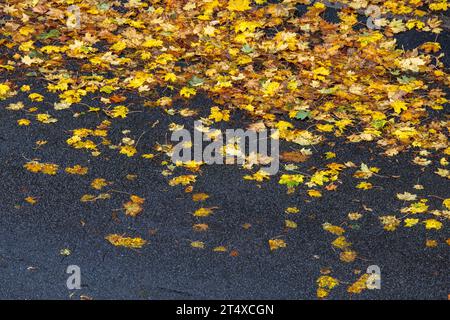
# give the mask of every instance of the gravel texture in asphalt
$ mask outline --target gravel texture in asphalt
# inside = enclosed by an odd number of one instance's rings
[[[380,168],[380,175],[370,180],[376,188],[369,191],[355,189],[356,181],[350,173],[342,173],[338,191],[325,193],[322,198],[314,199],[302,194],[288,195],[275,179],[260,184],[242,179],[248,172],[236,166],[203,166],[194,190],[210,194],[205,206],[217,207],[213,215],[205,219],[211,229],[203,233],[193,231],[192,225],[200,221],[191,215],[199,206],[179,187],[169,187],[167,177],[162,176],[161,157],[143,162],[141,158],[128,158],[106,150],[100,157],[94,158],[71,148],[65,142],[73,128],[94,127],[101,121],[95,113],[73,121],[73,111],[60,111],[56,124],[19,127],[16,123],[16,116],[0,103],[0,195],[0,299],[77,299],[82,295],[98,299],[316,299],[316,280],[325,268],[342,283],[330,293],[330,299],[447,299],[450,289],[448,231],[400,228],[394,232],[384,231],[377,217],[391,214],[403,206],[403,202],[395,197],[395,193],[414,192],[414,184],[423,184],[424,190],[415,192],[429,200],[428,205],[432,208],[440,207],[448,192],[448,181],[432,173],[434,168],[423,169],[412,163],[414,153],[407,153],[391,158],[384,157],[373,144],[351,144],[332,138],[314,149],[317,155],[331,150],[337,154],[336,162],[364,163]],[[145,109],[139,97],[128,97],[133,112],[125,119],[114,122],[110,137],[120,139],[122,130],[132,128],[131,135],[150,151],[157,141],[162,144],[168,140],[167,127],[172,120],[192,128],[191,118],[169,118],[159,110],[140,112]],[[111,181],[113,190],[135,194],[145,198],[144,211],[138,218],[127,217],[118,211],[130,195],[115,192],[110,200],[81,203],[79,197],[90,192],[89,183],[99,176]],[[89,167],[89,173],[83,177],[61,174],[51,177],[26,171],[22,165],[32,158],[57,163],[62,168],[79,164]],[[348,240],[359,254],[355,262],[349,264],[339,261],[339,252],[330,245],[336,237],[321,228],[325,222],[344,226]],[[352,296],[345,289],[359,277],[355,270],[365,271],[370,264],[381,267],[381,289],[364,291]],[[114,247],[103,238],[110,233],[140,236],[150,242],[138,250]],[[435,37],[408,31],[398,37],[399,45],[409,49]],[[81,269],[82,287],[79,291],[66,288],[66,267],[77,264]],[[51,103],[57,99],[42,90],[42,82],[34,78],[13,79],[18,85],[30,84],[35,92],[46,93],[46,99]],[[301,212],[292,218],[299,226],[289,231],[284,227],[285,209],[296,205]],[[212,103],[204,97],[192,99],[190,107],[200,109],[206,115]],[[271,252],[266,241],[278,237],[284,239],[288,247]],[[449,65],[449,34],[443,34],[437,38],[446,53],[445,62]],[[230,126],[243,127],[249,123],[240,113],[234,113]],[[315,159],[300,165],[302,169],[322,167],[330,161]],[[346,218],[349,212],[363,213],[361,220],[351,222]],[[191,241],[205,241],[206,249],[196,249],[190,246]],[[426,239],[435,239],[440,244],[434,248],[426,248]],[[223,245],[230,250],[225,253],[213,252],[212,248]],[[31,195],[39,200],[33,205],[26,203],[23,199]],[[46,146],[36,149],[36,140],[48,140]],[[59,253],[65,247],[72,253],[66,257]],[[127,174],[137,175],[135,180],[126,179]],[[20,93],[16,99],[24,99],[27,93]],[[246,222],[252,225],[247,230],[241,226]],[[281,150],[290,150],[290,146],[282,145]],[[96,100],[86,102],[95,107]]]

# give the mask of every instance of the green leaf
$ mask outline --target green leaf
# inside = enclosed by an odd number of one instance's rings
[[[188,82],[190,86],[194,87],[201,86],[203,83],[204,81],[205,80],[194,75],[189,81],[190,82]]]
[[[301,120],[305,120],[306,118],[310,118],[311,116],[311,115],[310,111],[301,110],[299,111],[298,111],[295,117],[297,119]]]
[[[29,54],[28,54],[30,58],[42,58],[45,56],[42,53],[36,50],[31,50]]]
[[[384,127],[387,121],[385,120],[376,120],[372,122],[372,126],[377,129],[380,129]]]
[[[115,88],[111,86],[105,86],[101,88],[100,91],[101,92],[103,92],[109,94],[115,90]]]
[[[400,84],[407,84],[411,82],[416,80],[416,78],[415,77],[401,76],[403,77],[398,77],[397,80]]]
[[[55,38],[60,36],[60,31],[56,29],[53,29],[46,33],[44,32],[37,36],[38,39],[41,40],[52,38]]]
[[[322,88],[324,89],[320,89],[319,92],[319,93],[324,94],[332,94],[337,90],[334,88]]]
[[[250,45],[246,44],[242,46],[241,51],[247,54],[251,53],[253,52],[253,48]]]
[[[98,4],[97,6],[99,10],[104,11],[108,10],[110,6],[108,3],[100,3],[102,4]]]

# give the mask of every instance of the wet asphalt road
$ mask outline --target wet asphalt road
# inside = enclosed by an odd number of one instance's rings
[[[449,185],[444,179],[411,163],[412,153],[386,159],[370,144],[346,144],[339,140],[334,148],[326,143],[317,146],[317,154],[333,150],[337,155],[337,162],[366,163],[380,168],[383,176],[400,176],[396,179],[376,177],[370,181],[379,188],[369,191],[355,189],[356,182],[350,173],[342,174],[338,192],[324,192],[324,197],[317,200],[302,195],[288,196],[275,178],[261,185],[241,179],[248,172],[233,166],[209,166],[202,168],[194,191],[211,194],[205,205],[219,207],[212,216],[201,221],[211,225],[207,233],[194,232],[191,225],[198,222],[191,214],[198,206],[180,188],[167,186],[168,179],[161,174],[160,158],[146,162],[139,158],[126,158],[108,150],[96,159],[65,144],[70,129],[95,126],[102,120],[93,114],[73,120],[71,111],[60,111],[55,114],[59,121],[51,125],[33,123],[30,127],[17,127],[17,114],[4,109],[4,102],[0,102],[0,271],[0,299],[77,299],[83,295],[96,299],[315,299],[316,281],[323,268],[330,268],[333,276],[344,282],[330,293],[330,299],[446,299],[450,292],[449,263],[450,259],[449,248],[444,242],[450,236],[448,231],[426,231],[422,228],[400,228],[394,232],[383,231],[378,219],[379,215],[393,214],[403,203],[393,195],[406,191],[414,192],[413,185],[421,183],[426,190],[415,192],[429,199],[429,207],[437,207],[448,194]],[[120,139],[122,130],[132,128],[132,135],[137,138],[144,132],[139,144],[150,152],[155,142],[165,143],[167,126],[171,121],[192,126],[186,119],[171,118],[157,110],[131,113],[126,119],[114,121],[112,138]],[[143,214],[135,219],[119,214],[117,219],[112,219],[112,212],[127,200],[127,195],[117,193],[109,200],[86,204],[79,201],[81,195],[92,192],[88,184],[98,176],[114,182],[114,189],[139,195],[146,199]],[[352,228],[346,225],[347,237],[360,256],[352,265],[339,262],[339,253],[330,246],[335,237],[322,229],[322,223],[328,222],[339,225],[345,221],[348,213],[353,211],[364,212],[364,217]],[[78,164],[88,166],[90,170],[87,176],[70,176],[63,173],[51,177],[26,171],[21,166],[32,157],[59,164],[61,168]],[[346,292],[347,284],[356,281],[355,269],[364,270],[372,264],[380,265],[382,274],[382,290],[370,290],[353,297]],[[111,232],[149,239],[149,244],[138,250],[112,247],[103,237]],[[67,290],[67,265],[80,265],[82,276],[82,290]],[[302,211],[295,219],[299,228],[287,232],[284,227],[284,210],[289,206],[297,206]],[[424,42],[423,35],[405,33],[399,37],[400,43],[407,48]],[[280,235],[289,246],[281,250],[270,252],[266,240]],[[225,245],[238,251],[238,257],[211,251],[217,245]],[[209,111],[210,101],[197,97],[190,106]],[[301,168],[320,167],[327,162],[314,157]],[[26,78],[15,82],[32,84],[35,92],[42,84],[38,80]],[[450,42],[448,34],[438,38],[448,54]],[[439,241],[438,248],[425,248],[425,240],[431,238]],[[190,247],[190,241],[204,241],[207,247],[203,250]],[[131,98],[134,111],[146,110],[138,99]],[[33,206],[22,200],[29,195],[37,196],[39,202]],[[34,151],[36,140],[49,140],[44,147]],[[66,257],[59,254],[62,248],[69,248],[72,253]],[[243,120],[235,113],[232,124],[238,126]],[[138,175],[134,182],[124,178],[128,174]],[[253,226],[246,230],[241,226],[248,222]],[[56,98],[46,95],[49,102]],[[161,122],[151,129],[156,120]]]

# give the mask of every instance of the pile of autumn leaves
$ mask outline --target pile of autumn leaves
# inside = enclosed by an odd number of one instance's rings
[[[73,17],[64,8],[53,2],[29,1],[28,5],[20,6],[13,0],[9,0],[1,9],[14,18],[5,25],[3,46],[19,51],[1,66],[9,72],[19,67],[42,72],[48,82],[47,91],[58,94],[60,100],[54,103],[55,110],[67,109],[95,94],[103,95],[104,108],[88,108],[92,112],[103,112],[112,118],[125,118],[130,111],[121,98],[120,92],[132,90],[148,98],[146,106],[163,108],[170,115],[195,116],[196,112],[187,108],[179,110],[175,106],[200,94],[208,94],[219,106],[210,120],[204,120],[205,125],[227,120],[222,116],[233,109],[242,109],[264,127],[280,128],[280,138],[304,146],[317,144],[327,135],[343,136],[353,142],[375,141],[386,150],[386,155],[392,156],[411,146],[435,150],[447,150],[446,120],[428,120],[428,109],[442,110],[447,102],[442,86],[450,85],[450,78],[439,61],[440,43],[428,41],[415,50],[404,52],[398,49],[392,35],[411,29],[439,34],[442,30],[435,18],[423,19],[429,12],[423,11],[421,3],[387,1],[380,5],[382,12],[397,14],[409,14],[405,20],[379,18],[380,30],[354,29],[358,25],[357,10],[371,4],[364,1],[342,1],[350,7],[339,11],[339,24],[331,24],[321,18],[327,6],[317,1],[300,17],[296,16],[296,4],[309,3],[304,1],[269,4],[262,0],[227,0],[149,3],[135,0],[126,3],[126,13],[114,10],[113,3],[106,2],[100,5],[93,1],[77,1],[81,14],[81,29],[69,28]],[[0,83],[0,97],[12,96],[16,91],[13,82]],[[426,2],[430,12],[446,10],[446,0]],[[58,120],[47,113],[36,114],[36,121],[50,123]],[[67,71],[67,59],[78,61],[82,72]],[[128,144],[121,149],[123,154],[133,156],[136,152],[134,144]],[[44,96],[29,91],[29,100],[42,103]],[[300,130],[305,120],[313,121],[313,130]],[[165,88],[163,96],[155,97],[151,92],[158,87]],[[19,119],[19,125],[30,125],[30,118]],[[280,121],[279,112],[288,116],[289,121]],[[45,15],[48,24],[36,23]],[[114,74],[113,78],[103,76],[108,70]],[[350,132],[358,127],[359,133]]]

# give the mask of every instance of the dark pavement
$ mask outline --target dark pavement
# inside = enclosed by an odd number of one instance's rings
[[[181,187],[169,187],[168,178],[162,175],[161,156],[149,161],[138,156],[128,158],[104,147],[102,155],[96,158],[68,146],[65,141],[70,135],[69,130],[82,127],[93,128],[107,117],[93,113],[88,113],[74,120],[73,109],[55,112],[58,122],[50,125],[36,122],[27,127],[16,126],[17,114],[4,108],[9,100],[0,102],[0,299],[78,299],[83,295],[96,299],[316,299],[316,280],[325,268],[332,269],[330,274],[342,283],[330,292],[329,299],[446,299],[450,291],[450,248],[444,241],[450,237],[446,224],[440,231],[426,230],[422,225],[411,228],[400,227],[394,232],[384,231],[377,216],[395,214],[405,204],[394,196],[407,191],[428,199],[430,209],[442,208],[442,198],[448,197],[449,182],[435,174],[436,165],[424,168],[411,163],[415,155],[411,152],[392,158],[384,157],[373,144],[349,144],[339,140],[329,140],[317,146],[314,157],[300,165],[300,171],[335,161],[341,163],[351,161],[358,165],[362,162],[381,168],[380,175],[369,180],[377,187],[367,191],[354,188],[359,181],[352,177],[352,170],[341,173],[337,191],[323,193],[323,197],[318,199],[307,196],[303,188],[289,196],[275,177],[259,185],[242,179],[249,172],[235,166],[203,166],[194,186],[195,192],[204,192],[210,195],[204,206],[218,207],[212,216],[200,220],[210,225],[208,232],[194,232],[191,226],[199,221],[191,214],[199,207]],[[122,130],[129,129],[136,140],[143,133],[138,146],[151,152],[155,143],[166,143],[168,123],[175,122],[192,126],[192,118],[169,117],[158,109],[147,109],[138,97],[127,100],[134,112],[122,120],[114,119],[109,138],[119,142]],[[127,194],[113,193],[112,199],[88,203],[80,202],[81,195],[94,192],[88,185],[98,176],[113,181],[113,189],[138,195],[146,199],[143,214],[131,219],[119,211],[115,220],[111,214],[129,199]],[[89,172],[86,176],[68,175],[62,172],[54,176],[30,173],[22,165],[32,158],[59,164],[61,169],[78,164],[89,167]],[[359,256],[354,263],[346,263],[339,261],[339,252],[330,245],[336,237],[321,228],[325,222],[344,226],[348,240]],[[369,265],[379,265],[381,269],[382,290],[368,290],[353,296],[345,291],[359,277],[354,270],[365,271]],[[114,247],[103,238],[110,233],[140,236],[150,242],[139,250]],[[81,267],[82,290],[66,289],[66,267],[73,264]],[[287,231],[284,227],[285,208],[297,205],[301,212],[293,217],[299,228]],[[287,247],[271,252],[266,241],[279,236],[286,241]],[[13,79],[17,85],[31,84],[35,93],[42,84],[37,78]],[[400,45],[416,46],[420,38],[417,34],[403,34]],[[206,99],[196,98],[191,106],[207,114],[211,105]],[[364,217],[355,222],[348,221],[347,214],[356,211],[362,213]],[[448,55],[450,42],[448,34],[438,38]],[[328,151],[336,152],[337,159],[326,160],[318,156]],[[206,249],[195,249],[190,246],[190,241],[204,241]],[[425,247],[425,239],[436,239],[439,244],[434,248]],[[213,252],[212,247],[226,245],[229,251],[224,253]],[[24,198],[31,195],[39,200],[34,206],[25,202]],[[232,118],[231,126],[238,126],[241,121],[236,113]],[[48,140],[47,144],[36,150],[36,140]],[[60,254],[62,248],[70,248],[71,254],[65,257]],[[138,175],[134,182],[125,178],[127,174]],[[422,184],[425,190],[413,190],[414,184]],[[84,99],[85,103],[95,106],[96,100]],[[20,93],[15,99],[25,99],[26,93]],[[238,256],[231,256],[229,250],[237,250]],[[56,100],[46,95],[46,101],[52,103]],[[241,227],[245,223],[252,224],[248,230]],[[158,119],[160,124],[151,128]]]

